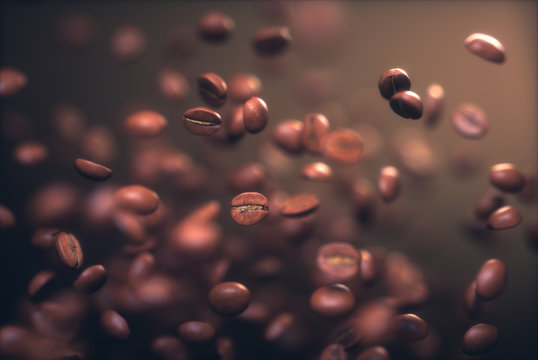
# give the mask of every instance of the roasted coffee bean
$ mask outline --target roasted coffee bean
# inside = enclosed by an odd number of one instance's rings
[[[107,279],[108,275],[106,270],[103,265],[93,265],[84,270],[77,278],[73,283],[73,286],[79,291],[85,293],[93,293],[99,290],[105,283]]]
[[[384,347],[378,346],[372,346],[374,347],[369,347],[361,351],[355,360],[390,360],[390,356],[388,352]]]
[[[190,86],[185,76],[181,73],[177,71],[169,69],[165,69],[158,74],[157,81],[160,90],[164,97],[171,101],[175,102],[179,102],[185,100],[190,93]]]
[[[328,344],[323,350],[320,356],[319,355],[319,360],[348,360],[348,357],[343,346],[339,344]]]
[[[269,212],[269,208],[267,198],[262,194],[254,192],[246,192],[238,195],[231,200],[231,215],[235,222],[241,225],[253,225],[261,221],[266,218]]]
[[[86,178],[90,180],[99,181],[103,181],[108,179],[112,174],[112,170],[100,164],[87,160],[80,158],[75,159],[75,167],[79,174]]]
[[[476,105],[471,103],[463,103],[457,107],[455,111],[451,114],[452,126],[455,131],[464,138],[473,139],[479,139],[485,136],[489,130],[489,121],[487,116],[483,109]]]
[[[511,228],[516,226],[520,224],[522,219],[520,212],[512,206],[505,206],[500,208],[495,211],[489,216],[487,221],[489,229],[496,230],[501,230]]]
[[[403,69],[397,68],[387,70],[381,74],[378,83],[380,93],[384,98],[388,100],[395,94],[399,92],[409,90],[411,86],[411,83],[408,75]]]
[[[349,279],[358,274],[360,268],[361,256],[359,252],[351,245],[347,243],[328,243],[319,248],[317,256],[317,266],[323,273],[339,281],[344,281]]]
[[[94,20],[89,16],[85,14],[71,14],[61,19],[58,25],[58,36],[60,41],[65,45],[75,48],[82,48],[89,45],[94,39],[96,32],[96,25]]]
[[[475,205],[474,210],[474,214],[480,219],[486,220],[493,212],[503,206],[504,206],[505,202],[503,196],[496,191],[488,191],[479,199]]]
[[[320,162],[314,162],[316,163],[311,163],[304,166],[301,172],[302,177],[309,180],[325,181],[331,179],[333,174],[332,175],[332,170],[327,164]]]
[[[328,136],[330,125],[328,119],[324,115],[316,113],[308,113],[303,120],[303,127],[300,139],[302,147],[310,153],[319,155],[323,153],[324,146]]]
[[[179,222],[172,228],[170,238],[172,248],[180,254],[197,259],[206,259],[212,256],[218,248],[222,231],[219,226],[211,222],[202,223],[189,221],[184,222]]]
[[[152,340],[151,347],[154,353],[166,360],[183,360],[187,359],[187,350],[178,338],[173,336],[167,335],[162,335]]]
[[[476,281],[473,281],[466,289],[463,298],[463,309],[471,316],[476,315],[480,309],[482,302],[477,296],[476,291]]]
[[[400,176],[398,171],[395,167],[391,166],[387,166],[381,169],[378,181],[378,189],[382,199],[386,202],[394,201],[399,194],[400,190]]]
[[[133,61],[140,57],[146,52],[147,44],[147,39],[145,34],[139,27],[128,25],[119,28],[113,33],[110,42],[110,46],[111,52],[115,60],[121,63],[125,63]]]
[[[210,11],[203,14],[199,20],[197,27],[198,35],[206,42],[215,44],[225,42],[231,35],[235,27],[235,24],[232,18],[219,12],[214,11]]]
[[[116,312],[112,310],[108,310],[101,315],[100,322],[102,328],[109,336],[120,339],[125,339],[129,337],[130,333],[130,329],[128,324],[122,316]]]
[[[438,125],[441,118],[443,114],[444,106],[444,90],[441,85],[437,84],[432,84],[427,88],[426,95],[424,101],[424,113],[425,125],[432,128]]]
[[[299,194],[285,200],[280,210],[280,214],[284,216],[303,216],[311,213],[317,210],[319,206],[319,199],[316,195],[312,194],[304,193],[306,194]]]
[[[310,306],[314,312],[325,317],[331,318],[332,317],[338,317],[349,313],[353,308],[355,304],[355,297],[347,286],[339,284],[328,286],[324,286],[316,290],[310,297]]]
[[[491,167],[489,175],[490,177],[490,182],[499,189],[503,191],[510,192],[518,192],[524,188],[525,182],[525,178],[520,170],[512,164],[508,163],[500,163],[502,164],[497,164]]]
[[[243,105],[236,105],[233,109],[228,117],[224,123],[225,131],[229,141],[234,142],[238,140],[244,136],[245,132],[245,127],[243,113]]]
[[[143,110],[134,113],[127,117],[124,124],[125,130],[131,135],[137,137],[155,137],[163,132],[167,125],[167,121],[163,115],[157,112],[149,110]]]
[[[199,95],[203,101],[211,106],[216,107],[221,107],[225,103],[227,95],[227,84],[221,77],[216,74],[212,73],[206,73],[197,78],[197,80]]]
[[[377,271],[375,261],[370,251],[362,249],[364,250],[360,250],[360,258],[361,256],[360,265],[360,275],[361,279],[364,284],[369,285],[376,279],[377,275]]]
[[[234,316],[239,314],[246,310],[249,304],[251,296],[250,291],[242,284],[235,282],[224,282],[219,284],[218,284],[212,288],[209,294],[209,304],[212,310],[219,315]]]
[[[295,321],[295,319],[293,315],[289,313],[281,313],[272,319],[269,323],[265,329],[264,334],[264,339],[267,341],[275,341],[282,337],[291,328]]]
[[[260,79],[256,76],[252,74],[244,73],[240,73],[231,77],[229,81],[228,80],[230,98],[234,101],[238,103],[242,103],[248,100],[249,98],[254,97],[259,95],[261,90],[262,84]]]
[[[498,259],[490,259],[484,263],[478,272],[475,280],[476,282],[476,293],[482,300],[492,300],[498,297],[504,290],[506,286],[508,274],[504,262]]]
[[[273,132],[273,141],[283,150],[289,153],[294,154],[298,154],[303,150],[302,143],[301,139],[303,131],[303,122],[296,120],[285,120],[287,121],[280,122],[275,128]]]
[[[117,206],[139,214],[149,214],[155,211],[159,205],[159,196],[153,191],[141,185],[131,185],[129,186],[125,186],[117,190],[114,196],[114,199]]]
[[[364,146],[362,138],[355,131],[348,129],[343,129],[334,131],[328,134],[325,144],[324,154],[328,159],[342,164],[351,165],[356,163],[363,157],[364,151]]]
[[[27,292],[30,297],[35,297],[41,292],[53,281],[55,277],[55,273],[49,270],[45,270],[36,274],[29,283]]]
[[[281,27],[269,27],[261,29],[254,34],[252,41],[252,46],[257,54],[263,56],[274,56],[283,53],[287,48],[291,42],[292,38],[287,27],[279,26]]]
[[[422,117],[423,111],[423,106],[421,98],[415,93],[407,90],[395,93],[390,99],[390,105],[393,111],[400,116],[405,118],[418,119]]]
[[[258,133],[263,130],[266,126],[269,118],[267,104],[260,98],[256,97],[252,97],[245,102],[243,106],[243,118],[246,131],[253,134]]]
[[[499,332],[497,328],[491,325],[487,324],[477,324],[468,329],[464,335],[463,340],[463,352],[468,355],[480,355],[485,353],[491,350],[498,343],[499,337]]]
[[[57,235],[56,241],[56,248],[58,256],[61,262],[66,266],[73,269],[77,269],[81,267],[83,262],[83,253],[78,240],[74,235],[69,233],[62,232]]]
[[[219,114],[214,111],[204,107],[196,107],[188,110],[184,113],[183,118],[183,123],[186,129],[191,133],[195,135],[207,136],[215,133],[219,130],[221,126],[222,120]]]
[[[16,224],[16,219],[14,215],[10,209],[5,206],[1,204],[0,205],[0,230],[3,230],[11,228],[15,226]]]
[[[499,64],[505,62],[505,51],[504,47],[498,40],[493,37],[489,35],[479,33],[475,33],[468,36],[465,40],[465,47],[474,54],[488,61]]]
[[[137,255],[133,260],[129,268],[127,277],[130,285],[134,287],[148,279],[153,272],[155,267],[155,258],[152,254],[147,252],[144,252]]]
[[[0,98],[11,96],[15,95],[25,87],[27,83],[27,78],[25,74],[18,70],[13,68],[0,68]]]
[[[189,321],[181,324],[178,328],[178,332],[180,339],[184,342],[188,344],[197,345],[202,345],[207,344],[213,340],[216,334],[215,328],[209,324],[205,322],[197,321]]]
[[[56,228],[41,228],[36,230],[33,235],[31,241],[32,246],[38,249],[44,250],[48,249],[54,245],[57,237],[60,232],[60,230]]]
[[[417,341],[425,338],[428,333],[429,329],[428,325],[421,318],[414,314],[405,314],[401,315],[394,317],[391,324],[393,333],[399,338],[406,341]]]
[[[27,141],[17,145],[13,152],[13,157],[17,163],[26,166],[33,166],[37,164],[42,163],[48,156],[48,151],[46,147],[42,144],[38,142],[31,141]]]
[[[136,216],[132,213],[123,211],[116,211],[112,216],[112,220],[113,224],[117,230],[121,233],[130,241],[134,243],[140,244],[145,241],[147,235],[145,230],[143,226]]]

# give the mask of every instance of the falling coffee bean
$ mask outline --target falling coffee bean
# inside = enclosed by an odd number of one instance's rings
[[[421,98],[415,93],[411,91],[402,91],[394,94],[390,99],[390,106],[394,112],[400,116],[405,118],[418,119],[422,117],[423,111],[423,106]]]
[[[115,203],[121,208],[132,211],[139,214],[149,214],[155,211],[159,205],[159,196],[155,192],[148,188],[140,185],[131,185],[129,186],[125,186],[117,190],[114,196]]]
[[[163,115],[157,112],[149,110],[142,110],[134,113],[127,117],[124,124],[125,130],[131,135],[137,137],[155,137],[163,132],[167,125],[167,121]]]
[[[260,98],[256,97],[252,97],[245,102],[243,106],[243,118],[246,131],[253,134],[258,133],[264,129],[267,124],[268,120],[268,109],[266,103]]]
[[[279,123],[274,130],[273,135],[273,139],[276,145],[281,149],[291,154],[299,154],[303,149],[301,138],[303,131],[303,123],[298,120],[287,120]]]
[[[339,284],[328,286],[324,286],[316,290],[310,297],[310,306],[314,312],[325,317],[331,318],[332,317],[338,317],[349,313],[353,308],[355,304],[355,297],[347,286]]]
[[[84,270],[77,278],[73,283],[73,286],[79,291],[85,293],[93,293],[99,290],[105,283],[107,279],[107,272],[103,265],[93,265]]]
[[[288,28],[283,26],[281,27],[269,27],[261,29],[254,34],[252,41],[252,46],[258,55],[269,57],[283,53],[292,41]]]
[[[301,172],[302,177],[309,180],[324,181],[331,179],[332,175],[332,170],[327,164],[320,162],[314,162],[316,163],[311,163],[304,166]]]
[[[491,325],[487,324],[477,324],[468,329],[464,335],[463,340],[463,352],[468,355],[481,355],[491,350],[498,343],[499,337],[499,332],[497,328]]]
[[[322,272],[339,281],[345,281],[357,275],[360,267],[361,257],[360,253],[351,245],[347,243],[330,243],[320,247],[317,256],[317,266]]]
[[[220,129],[222,122],[221,116],[216,112],[204,107],[196,107],[188,110],[184,113],[183,118],[183,123],[186,129],[191,133],[195,135],[207,136],[216,133]]]
[[[323,350],[319,357],[319,360],[348,360],[348,356],[346,352],[344,347],[340,344],[328,344]]]
[[[385,202],[390,202],[396,199],[399,193],[400,189],[400,176],[398,171],[395,167],[387,166],[381,169],[378,182],[378,189],[380,194],[382,198]]]
[[[489,175],[490,177],[490,182],[500,190],[513,193],[521,191],[525,185],[525,178],[522,172],[516,167],[512,164],[508,163],[500,163],[502,164],[497,164],[491,167]]]
[[[13,68],[0,68],[0,98],[2,98],[15,95],[25,87],[27,83],[27,78],[25,74],[18,70]]]
[[[489,130],[489,121],[486,114],[483,109],[476,105],[471,103],[461,103],[451,115],[452,125],[453,129],[460,135],[465,138],[472,139],[479,139],[485,136]]]
[[[424,99],[424,122],[427,127],[432,128],[438,125],[441,118],[443,114],[444,104],[444,90],[441,85],[437,84],[431,84],[426,91],[426,95]]]
[[[280,211],[281,215],[286,216],[303,216],[311,213],[317,210],[319,206],[319,199],[316,195],[312,194],[305,193],[296,195],[284,201]]]
[[[475,280],[476,284],[476,293],[481,299],[489,301],[498,297],[504,290],[506,286],[508,276],[506,266],[500,259],[490,259],[484,263],[478,272]]]
[[[16,224],[16,219],[12,211],[4,205],[0,204],[0,230],[8,229],[14,227]]]
[[[199,94],[202,100],[209,105],[217,108],[222,106],[225,102],[227,95],[227,86],[225,81],[218,75],[214,73],[206,73],[197,78]]]
[[[411,83],[408,75],[403,69],[395,68],[384,71],[381,75],[378,82],[378,87],[381,94],[384,98],[388,100],[395,94],[399,92],[409,90],[411,86]]]
[[[183,323],[178,327],[178,331],[180,339],[187,344],[200,345],[206,344],[214,340],[216,333],[215,329],[209,324],[205,322],[197,321],[189,321]]]
[[[74,235],[69,233],[61,232],[56,239],[56,248],[58,256],[61,262],[66,266],[73,269],[77,269],[82,266],[83,258],[83,253],[78,240]]]
[[[495,211],[489,216],[487,221],[489,229],[496,230],[501,230],[511,228],[516,226],[520,224],[522,219],[520,212],[512,206],[505,206],[500,208]]]
[[[269,212],[269,208],[267,198],[262,194],[254,192],[246,192],[238,195],[231,200],[231,214],[234,221],[241,225],[253,225],[261,221],[266,218]]]
[[[112,174],[112,170],[100,164],[84,159],[79,158],[75,160],[75,167],[79,174],[86,178],[90,180],[97,181],[104,181],[108,179]]]
[[[255,75],[247,73],[238,73],[231,77],[228,82],[229,94],[231,99],[237,103],[243,103],[252,97],[259,96],[262,86],[261,80]]]
[[[361,160],[364,154],[364,144],[362,139],[359,134],[352,130],[348,129],[332,131],[327,137],[325,144],[325,149],[324,153],[327,158],[331,160],[342,164],[349,165],[355,164]]]
[[[328,120],[324,115],[317,113],[310,113],[304,116],[302,130],[300,137],[301,146],[310,153],[319,155],[323,153],[323,149],[329,133],[330,124]]]
[[[55,273],[49,270],[45,270],[36,274],[29,283],[27,292],[30,297],[35,297],[42,293],[47,286],[53,281],[55,277]]]
[[[388,352],[384,347],[378,346],[372,346],[374,347],[369,347],[361,351],[355,360],[390,360],[390,356]]]
[[[231,35],[235,27],[235,24],[232,18],[222,13],[214,11],[208,11],[202,15],[198,22],[197,28],[198,34],[202,39],[209,43],[216,44],[225,42]]]
[[[214,286],[209,293],[209,304],[212,310],[219,315],[234,316],[239,314],[246,310],[249,304],[251,295],[249,290],[242,284],[235,282],[224,282]]]
[[[116,312],[112,310],[108,310],[101,315],[100,322],[103,329],[109,336],[120,339],[125,339],[129,337],[130,333],[130,329],[128,324],[122,316]]]
[[[465,40],[465,47],[474,54],[488,61],[499,64],[505,62],[505,50],[503,45],[496,39],[492,36],[480,33],[475,33],[468,36]]]
[[[147,39],[145,34],[138,26],[127,25],[117,29],[113,34],[110,41],[110,46],[111,52],[116,61],[123,63],[134,61],[145,53],[147,46]]]
[[[428,333],[429,329],[428,325],[421,318],[414,314],[404,314],[395,316],[392,320],[392,330],[395,335],[399,338],[406,341],[417,341],[425,338]]]

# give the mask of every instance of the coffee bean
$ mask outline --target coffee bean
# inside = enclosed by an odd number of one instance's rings
[[[107,310],[101,315],[100,322],[102,329],[110,336],[119,339],[125,339],[129,337],[130,333],[130,329],[128,324],[124,318],[119,314],[115,311],[111,310]]]
[[[496,191],[487,191],[476,203],[474,209],[474,214],[480,219],[486,219],[496,210],[505,205],[505,201],[503,197]]]
[[[85,14],[71,14],[61,19],[58,25],[58,35],[59,39],[63,44],[71,47],[80,49],[90,45],[95,38],[96,32],[96,25],[94,19]]]
[[[190,86],[185,76],[181,73],[177,71],[169,69],[163,69],[158,75],[157,80],[159,88],[164,97],[173,102],[180,102],[186,99],[190,93]]]
[[[43,250],[47,250],[54,245],[57,237],[60,232],[60,230],[56,228],[41,228],[36,230],[33,235],[31,241],[32,246],[38,249]]]
[[[180,254],[197,259],[206,259],[212,256],[217,250],[219,246],[222,229],[217,225],[211,222],[202,223],[189,221],[177,223],[171,230],[170,241],[171,247]]]
[[[154,353],[159,356],[166,360],[176,360],[187,359],[187,350],[178,338],[173,336],[167,335],[162,335],[152,340],[151,347]]]
[[[476,105],[471,103],[463,103],[457,107],[455,111],[451,114],[452,126],[455,131],[464,138],[473,139],[479,139],[485,136],[489,130],[489,121],[486,114],[483,109]]]
[[[322,181],[326,181],[332,178],[332,170],[327,164],[320,162],[316,162],[314,163],[306,164],[301,171],[301,174],[303,178],[310,180]]]
[[[389,354],[385,348],[380,346],[372,346],[374,347],[369,347],[361,351],[355,360],[387,360],[391,359]]]
[[[216,107],[221,107],[225,102],[227,95],[227,86],[225,81],[221,77],[216,74],[212,73],[206,73],[198,77],[197,81],[199,93],[200,96],[203,101],[211,106]]]
[[[243,106],[243,118],[246,131],[253,134],[258,133],[263,130],[266,126],[268,121],[268,109],[266,103],[260,98],[256,97],[252,97],[245,102]]]
[[[423,107],[421,98],[415,93],[411,91],[402,91],[394,94],[390,99],[390,105],[393,111],[400,116],[405,118],[418,119],[422,117],[423,111]]]
[[[85,157],[90,159],[93,161],[108,163],[112,162],[116,156],[116,145],[111,130],[105,127],[97,125],[87,130],[84,134],[81,144],[81,150]]]
[[[512,164],[508,163],[500,163],[502,164],[497,164],[491,167],[489,175],[490,177],[490,182],[499,189],[503,191],[510,192],[518,192],[522,190],[525,184],[525,178],[522,172]]]
[[[153,191],[141,185],[131,185],[129,186],[125,186],[117,190],[114,196],[114,201],[118,207],[140,214],[149,214],[155,211],[159,205],[159,196]]]
[[[480,298],[488,301],[496,298],[505,290],[508,275],[505,263],[498,259],[490,259],[484,263],[478,272],[476,278],[476,293]]]
[[[328,344],[323,350],[320,356],[319,355],[319,360],[348,360],[348,357],[343,346],[339,344]]]
[[[280,122],[275,128],[273,132],[273,140],[279,148],[289,153],[293,154],[297,154],[301,152],[303,148],[301,138],[303,130],[303,122],[296,120],[285,120],[287,121]]]
[[[254,35],[252,41],[252,45],[255,51],[258,55],[266,57],[273,56],[283,53],[287,48],[291,42],[292,38],[287,27],[281,26],[279,27],[268,27],[258,30]]]
[[[344,129],[331,132],[327,137],[325,144],[325,149],[324,153],[327,158],[331,160],[342,164],[351,165],[357,163],[362,157],[364,153],[364,146],[363,141],[359,134],[349,129]]]
[[[235,282],[224,282],[219,284],[218,284],[212,288],[209,294],[209,304],[212,310],[219,315],[234,316],[239,314],[246,310],[249,304],[251,295],[249,290],[242,284]]]
[[[235,142],[243,137],[245,133],[245,127],[243,113],[243,105],[238,105],[233,108],[230,114],[224,122],[225,131],[227,135],[228,141]]]
[[[427,88],[426,95],[424,101],[424,113],[425,125],[432,128],[438,125],[441,118],[443,114],[444,106],[444,89],[438,84],[432,84]]]
[[[339,284],[328,286],[324,286],[316,290],[310,297],[310,306],[314,312],[322,316],[330,318],[333,317],[338,317],[349,313],[353,308],[355,304],[355,297],[347,286]]]
[[[0,205],[0,230],[3,230],[11,228],[15,226],[16,224],[16,219],[14,215],[10,209],[5,206],[1,204]]]
[[[116,29],[110,40],[110,47],[112,55],[117,62],[124,63],[134,61],[146,52],[147,44],[147,39],[145,34],[139,27],[128,25]]]
[[[13,157],[16,162],[22,165],[27,166],[33,166],[37,164],[42,163],[48,156],[48,150],[43,144],[36,142],[31,141],[27,141],[17,145],[13,152]]]
[[[495,211],[489,216],[487,221],[489,229],[496,230],[501,230],[511,228],[516,226],[520,224],[522,219],[520,212],[512,206],[505,206],[500,208]]]
[[[148,279],[153,272],[155,267],[155,258],[152,254],[147,252],[144,252],[137,255],[133,260],[129,268],[127,275],[130,286],[135,287]]]
[[[392,324],[391,324],[393,333],[399,338],[406,341],[417,341],[425,338],[428,333],[429,329],[428,325],[421,318],[414,314],[404,314],[395,316],[392,320]]]
[[[225,42],[231,35],[235,27],[235,24],[232,18],[222,13],[214,11],[208,11],[202,15],[198,22],[197,27],[199,37],[209,43],[215,44]]]
[[[295,319],[293,315],[289,313],[281,313],[272,319],[269,323],[265,329],[264,334],[264,339],[267,341],[275,341],[282,337],[291,328],[295,321]]]
[[[183,123],[186,129],[191,133],[195,135],[207,136],[213,134],[219,130],[221,126],[222,121],[220,115],[214,111],[204,107],[196,107],[188,110],[184,113],[183,119]]]
[[[323,153],[324,146],[328,136],[330,125],[328,119],[324,115],[316,113],[308,113],[303,119],[303,129],[300,138],[302,147],[310,153],[319,155]]]
[[[87,160],[78,157],[75,161],[75,167],[79,174],[86,178],[90,180],[99,181],[104,181],[108,179],[112,174],[112,170],[100,164]]]
[[[306,194],[299,194],[285,200],[281,207],[280,214],[284,216],[303,216],[311,213],[317,210],[319,206],[319,199],[316,195],[312,194],[304,193]]]
[[[202,345],[207,344],[213,340],[216,333],[214,328],[209,324],[205,322],[197,321],[189,321],[183,323],[178,327],[178,331],[180,339],[184,342],[188,344],[195,345]]]
[[[242,103],[248,100],[249,98],[258,96],[260,93],[262,85],[260,79],[256,76],[252,74],[244,73],[238,73],[231,77],[232,78],[228,81],[230,98],[234,101],[238,103]]]
[[[395,68],[384,71],[379,78],[378,85],[380,93],[384,98],[388,100],[395,94],[399,92],[409,90],[411,86],[411,83],[408,75],[403,69]]]
[[[400,190],[400,176],[398,171],[395,167],[391,166],[386,166],[381,169],[378,181],[378,189],[382,199],[386,202],[390,202],[394,201],[399,194]]]
[[[241,225],[253,225],[261,221],[267,217],[269,208],[267,198],[259,193],[253,192],[246,192],[238,195],[231,200],[231,215],[235,222]]]
[[[466,289],[464,294],[463,301],[463,307],[467,314],[471,316],[475,316],[479,311],[481,307],[482,303],[481,299],[478,298],[476,292],[476,281],[473,281]]]
[[[79,291],[85,293],[93,293],[99,290],[104,285],[107,280],[108,275],[106,270],[103,265],[93,265],[84,270],[77,278],[73,283],[73,286]]]
[[[69,233],[62,232],[57,235],[56,241],[56,248],[58,256],[61,262],[66,266],[73,269],[77,269],[81,267],[83,262],[83,253],[78,240],[74,235]]]
[[[470,51],[476,55],[488,61],[496,63],[503,63],[505,60],[505,51],[504,47],[498,40],[493,37],[489,35],[479,33],[475,33],[468,36],[465,40],[465,47]]]
[[[124,124],[125,130],[131,135],[137,137],[154,137],[162,133],[167,125],[167,121],[161,113],[149,110],[142,110],[134,113],[127,117]]]
[[[360,275],[361,279],[364,284],[369,285],[376,279],[377,275],[377,271],[375,261],[370,251],[362,249],[364,250],[360,250],[360,258],[361,256],[360,265]]]
[[[48,270],[44,270],[36,274],[29,283],[27,292],[30,297],[35,297],[47,287],[54,280],[55,276],[54,272]]]
[[[143,226],[134,214],[124,211],[115,211],[112,217],[113,224],[118,231],[122,234],[130,241],[139,244],[145,241],[147,235],[145,230]]]
[[[16,94],[20,91],[26,86],[27,82],[27,78],[25,74],[18,70],[13,68],[0,68],[0,98],[12,96]]]
[[[487,324],[477,324],[468,329],[464,335],[463,340],[463,352],[468,355],[481,355],[491,350],[498,343],[499,337],[499,332],[497,328],[491,325]]]
[[[352,246],[347,243],[330,243],[320,247],[318,250],[317,259],[317,266],[323,273],[339,281],[345,281],[355,276],[359,271],[361,259],[360,253]]]

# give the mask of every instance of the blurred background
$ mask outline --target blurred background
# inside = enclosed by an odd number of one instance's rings
[[[479,322],[491,323],[500,330],[500,343],[482,359],[534,358],[538,355],[537,290],[538,279],[536,249],[528,243],[527,223],[536,213],[536,196],[527,201],[516,195],[504,194],[505,201],[520,210],[524,219],[520,227],[496,232],[470,229],[469,216],[477,200],[489,189],[489,167],[507,161],[535,176],[537,169],[538,42],[536,1],[248,1],[55,2],[4,1],[1,5],[0,67],[16,68],[27,76],[27,84],[17,95],[0,99],[0,203],[11,209],[17,218],[17,227],[0,232],[2,324],[23,322],[27,283],[38,270],[56,265],[30,246],[30,238],[38,225],[29,209],[32,198],[43,186],[60,181],[80,196],[77,206],[81,214],[68,222],[86,250],[86,264],[105,263],[114,257],[124,240],[113,230],[94,229],[81,210],[97,185],[80,177],[72,167],[75,157],[93,159],[113,169],[112,185],[119,186],[142,181],[133,174],[142,148],[165,144],[190,156],[200,177],[189,178],[193,187],[177,191],[168,184],[151,186],[167,206],[174,222],[208,200],[220,201],[223,239],[236,238],[239,247],[278,254],[255,228],[242,228],[231,221],[227,204],[238,192],[227,186],[227,173],[244,163],[259,162],[264,166],[271,188],[290,194],[313,191],[322,199],[314,229],[302,246],[287,247],[283,262],[293,262],[311,247],[330,241],[340,225],[352,220],[350,241],[358,248],[377,246],[403,253],[421,268],[430,290],[430,300],[413,310],[427,321],[436,334],[437,350],[425,355],[397,346],[392,358],[468,359],[461,351],[461,338],[468,327]],[[238,73],[254,73],[262,82],[260,94],[269,108],[268,128],[256,135],[248,134],[234,144],[193,136],[182,125],[183,111],[203,104],[197,94],[196,77],[207,72],[217,73],[227,81]],[[351,128],[363,136],[366,152],[362,162],[349,166],[331,163],[336,178],[327,184],[300,179],[302,165],[320,159],[310,155],[290,156],[272,143],[272,131],[283,119],[301,119],[311,111],[327,115],[332,129]],[[399,118],[380,95],[376,84],[382,71],[397,67],[405,69],[411,80],[411,89],[424,99],[428,86],[436,82],[444,88],[444,113],[437,126],[429,127],[421,120]],[[131,323],[132,339],[120,344],[102,338],[95,320],[89,319],[76,340],[85,343],[87,358],[151,358],[149,339],[167,331],[140,315]],[[354,209],[344,179],[366,178],[375,185],[381,166],[396,165],[402,172],[402,195],[390,206],[377,200],[376,220],[371,227],[354,220]],[[482,264],[492,257],[505,261],[509,276],[507,288],[500,297],[490,303],[478,319],[470,319],[458,311],[458,301]],[[227,333],[235,341],[237,359],[317,358],[335,324],[318,322],[309,343],[297,352],[276,351],[236,329]],[[488,115],[491,131],[481,140],[464,139],[450,125],[450,113],[463,102],[477,103]],[[274,58],[261,58],[252,51],[251,38],[259,28],[275,25],[287,25],[294,40],[287,52]],[[122,129],[126,116],[140,108],[161,112],[169,122],[165,133],[152,140],[133,139]],[[236,26],[229,40],[218,45],[201,42],[196,33],[197,20],[209,9],[231,16]],[[117,61],[111,49],[111,38],[123,26],[136,26],[145,36],[145,48],[130,62]],[[470,53],[464,46],[465,37],[478,31],[496,37],[505,47],[507,61],[500,65],[488,62]],[[40,142],[48,148],[48,157],[35,165],[25,167],[14,159],[14,148],[28,140]],[[186,78],[181,99],[172,102],[162,94],[158,79],[163,69],[174,69]],[[426,147],[425,175],[412,167],[423,157],[402,162],[401,148],[407,140]],[[308,307],[308,295],[316,288],[306,284],[295,288],[296,297],[285,293],[281,311]],[[233,278],[248,282],[244,267],[237,265]],[[60,122],[60,111],[70,111],[74,121]],[[288,284],[285,273],[271,282]],[[184,276],[198,272],[196,267],[182,271]]]

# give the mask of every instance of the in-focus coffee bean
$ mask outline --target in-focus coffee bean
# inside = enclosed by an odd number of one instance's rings
[[[77,278],[73,283],[73,286],[79,291],[85,293],[93,293],[99,290],[106,283],[108,275],[107,271],[103,265],[93,265],[84,270]]]
[[[0,68],[0,98],[16,95],[19,92],[25,87],[27,83],[27,79],[26,75],[17,69],[11,68]]]
[[[97,181],[104,181],[108,179],[112,174],[112,170],[100,164],[81,158],[77,158],[75,161],[75,167],[78,173],[84,177],[90,180]]]
[[[525,184],[525,178],[523,174],[515,165],[508,163],[500,163],[492,166],[489,173],[490,181],[494,186],[503,191],[514,193],[522,190]]]
[[[275,27],[268,27],[258,30],[254,35],[252,41],[252,45],[256,53],[261,56],[274,56],[283,53],[288,47],[292,40],[292,38],[287,27],[281,26]]]
[[[405,118],[418,119],[422,117],[423,111],[423,106],[421,98],[415,93],[408,90],[395,93],[390,99],[390,106],[394,112],[400,116]]]
[[[408,74],[402,69],[398,68],[395,68],[384,71],[381,75],[378,82],[378,86],[380,93],[385,99],[389,100],[392,96],[398,92],[409,90],[411,86],[411,83]]]
[[[299,154],[303,149],[301,138],[303,131],[303,122],[296,120],[287,120],[279,123],[275,128],[273,132],[273,140],[279,148],[291,154]]]
[[[196,107],[187,110],[183,116],[183,123],[186,129],[191,133],[195,135],[207,136],[216,133],[220,129],[222,121],[221,116],[216,112],[209,109],[205,107]]]
[[[302,133],[300,135],[301,144],[304,149],[313,154],[322,155],[326,140],[329,133],[330,124],[327,118],[323,114],[315,113],[308,113],[303,119]]]
[[[349,279],[358,274],[360,268],[361,256],[359,252],[351,245],[347,243],[328,243],[319,248],[317,256],[317,266],[322,272],[338,281],[344,281]]]
[[[417,315],[413,314],[402,314],[395,316],[392,320],[391,326],[394,334],[400,339],[407,341],[417,341],[425,338],[428,333],[429,328],[425,321]]]
[[[478,272],[475,279],[476,285],[476,293],[481,299],[489,301],[498,297],[504,290],[507,284],[508,273],[504,262],[498,259],[490,259],[484,263]]]
[[[178,333],[181,340],[187,344],[198,345],[202,345],[207,344],[213,340],[216,334],[216,332],[213,326],[205,322],[199,321],[187,321],[178,326]]]
[[[489,35],[484,34],[480,33],[474,33],[465,38],[465,47],[474,54],[488,61],[499,64],[504,62],[506,57],[505,52],[504,46],[495,38]]]
[[[253,134],[259,133],[261,131],[266,127],[269,117],[267,105],[266,105],[265,101],[258,97],[252,97],[246,101],[243,106],[243,118],[246,131]]]
[[[136,137],[155,137],[163,132],[167,125],[167,121],[163,115],[155,111],[147,110],[141,110],[143,111],[138,111],[128,116],[125,121],[124,126],[127,133]]]
[[[483,137],[488,133],[490,125],[489,124],[489,120],[486,114],[482,108],[475,104],[469,103],[462,103],[451,113],[451,120],[452,126],[456,133],[465,138],[472,139],[479,139]]]
[[[201,16],[198,22],[197,27],[199,37],[209,43],[216,44],[225,42],[231,35],[235,27],[235,23],[232,18],[220,12],[214,11],[208,11]]]
[[[394,201],[399,194],[400,190],[400,178],[399,171],[395,167],[391,166],[386,166],[381,169],[378,181],[378,189],[382,199],[386,202]]]
[[[66,266],[73,269],[77,269],[81,267],[83,262],[83,253],[82,249],[78,240],[74,235],[69,233],[62,232],[57,235],[56,241],[56,248],[58,256],[61,262]]]
[[[306,179],[311,180],[322,181],[326,181],[332,178],[333,173],[331,168],[327,164],[320,162],[313,162],[315,163],[306,164],[301,171],[301,176]]]
[[[148,188],[140,185],[131,185],[122,187],[116,191],[114,198],[116,205],[124,209],[140,214],[149,214],[155,211],[159,205],[160,200],[158,194]]]
[[[495,211],[489,216],[487,221],[489,229],[496,230],[501,230],[511,228],[516,226],[520,224],[522,219],[520,212],[514,207],[509,205],[500,208]]]
[[[129,337],[130,333],[130,329],[128,324],[124,318],[117,312],[112,310],[108,310],[101,315],[100,322],[102,328],[109,336],[120,339],[125,339]]]
[[[253,225],[261,221],[266,218],[269,212],[269,207],[267,199],[264,195],[254,192],[246,192],[238,195],[231,200],[231,215],[235,222],[241,225]]]
[[[347,286],[340,284],[334,284],[336,285],[324,286],[319,288],[313,292],[310,298],[310,306],[314,312],[322,316],[330,318],[333,317],[338,317],[349,313],[353,308],[355,304],[355,297]]]
[[[499,332],[497,328],[491,325],[487,324],[477,324],[468,329],[464,335],[463,340],[463,352],[468,355],[481,355],[491,350],[498,343],[499,337]]]
[[[206,73],[197,78],[198,91],[201,98],[204,102],[211,106],[216,108],[221,107],[225,103],[227,95],[227,85],[225,81],[218,75],[214,73]]]
[[[209,293],[209,304],[212,310],[219,315],[234,316],[239,314],[246,310],[249,304],[251,296],[250,291],[244,285],[237,282],[224,282],[214,286]]]
[[[302,194],[299,194],[285,200],[280,210],[281,215],[286,216],[303,216],[311,213],[317,210],[319,206],[319,198],[313,194],[306,193]]]

